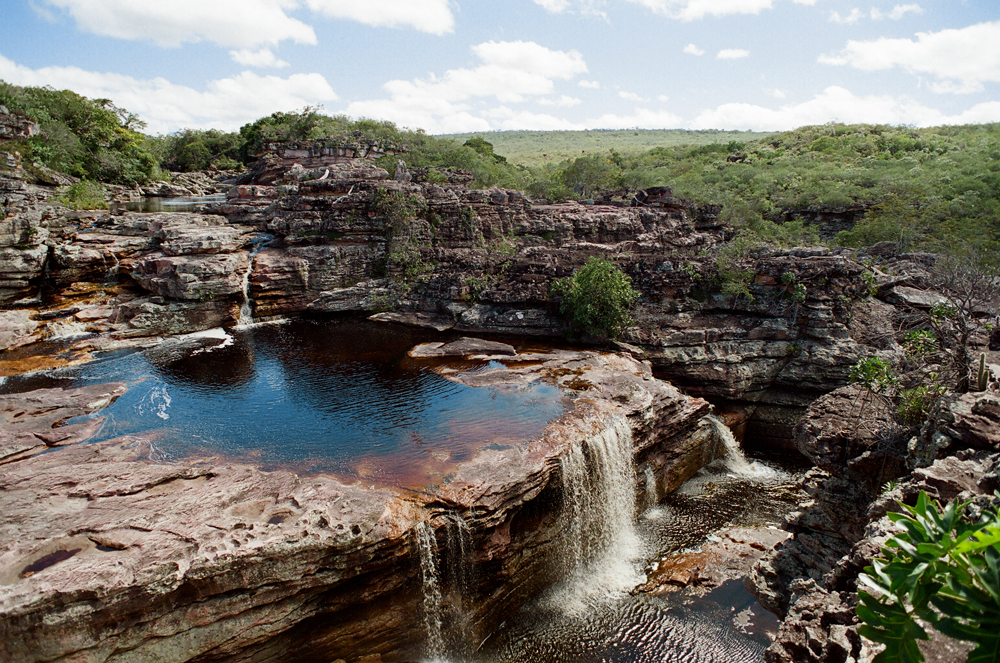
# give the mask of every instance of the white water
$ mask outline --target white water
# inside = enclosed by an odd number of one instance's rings
[[[422,521],[415,526],[416,542],[419,555],[422,578],[424,623],[427,637],[426,655],[430,661],[443,661],[445,654],[442,613],[443,601],[440,578],[440,569],[436,541],[432,525],[427,521]]]
[[[243,277],[241,286],[243,301],[240,311],[240,316],[237,323],[237,328],[245,328],[254,324],[252,302],[250,295],[250,280],[254,269],[256,257],[265,244],[273,236],[267,235],[261,235],[254,239],[249,255],[249,263],[246,271]]]
[[[635,527],[636,503],[636,471],[631,429],[625,418],[616,418],[612,424],[597,434],[572,447],[562,458],[564,493],[564,515],[571,521],[565,541],[564,560],[570,576],[545,599],[550,607],[569,613],[585,612],[594,600],[632,588],[643,580],[638,563],[644,551]]]
[[[717,442],[721,447],[716,449],[716,455],[720,457],[712,465],[722,465],[730,476],[746,478],[764,478],[773,475],[776,470],[766,464],[754,461],[748,461],[729,427],[720,419],[710,414],[707,418],[714,430]]]
[[[109,269],[105,276],[105,281],[107,282],[116,281],[120,265],[119,259],[115,253],[111,252],[109,254],[114,263]]]

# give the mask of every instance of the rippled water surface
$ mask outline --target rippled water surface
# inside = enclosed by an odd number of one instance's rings
[[[52,386],[72,386],[122,380],[130,389],[110,407],[98,413],[108,418],[97,441],[128,435],[150,440],[154,457],[172,459],[202,454],[227,456],[268,468],[289,467],[302,471],[329,471],[386,483],[427,486],[444,479],[449,470],[484,444],[514,444],[541,434],[547,423],[562,414],[565,404],[557,387],[541,383],[523,387],[472,388],[447,380],[431,370],[432,362],[407,358],[406,352],[416,343],[442,339],[419,331],[364,321],[302,321],[233,331],[229,346],[193,353],[162,346],[149,351],[106,357],[90,364],[30,378],[10,378],[1,388],[7,392]],[[464,364],[462,370],[481,370],[484,366]]]
[[[685,590],[663,596],[635,595],[622,591],[593,596],[584,609],[566,602],[573,593],[572,579],[553,588],[516,614],[481,645],[474,661],[481,663],[761,663],[771,632],[777,628],[776,618],[762,608],[738,581],[729,581],[700,598]],[[802,496],[795,486],[799,473],[757,462],[749,475],[734,475],[724,463],[715,463],[639,518],[638,529],[648,561],[702,545],[712,533],[731,526],[749,527],[778,525]]]

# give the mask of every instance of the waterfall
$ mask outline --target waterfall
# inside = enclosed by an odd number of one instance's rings
[[[471,594],[475,578],[472,531],[467,522],[458,514],[450,513],[444,516],[444,547],[440,550],[431,521],[421,521],[415,528],[417,548],[420,560],[423,593],[422,604],[427,642],[425,655],[429,661],[442,662],[449,656],[461,655],[469,652],[470,644],[465,636],[468,631],[466,620],[467,614],[464,608],[465,598]]]
[[[249,263],[246,271],[243,277],[241,286],[243,301],[241,306],[239,318],[237,322],[237,327],[246,327],[254,324],[252,302],[250,295],[250,281],[254,267],[255,258],[265,244],[267,242],[274,238],[271,234],[260,233],[252,241],[252,245],[249,254]]]
[[[116,281],[120,265],[120,262],[117,256],[114,252],[108,253],[114,262],[114,264],[110,267],[105,275],[105,282],[110,283]]]
[[[646,511],[656,506],[658,493],[655,472],[651,464],[647,463],[643,468],[644,482],[645,480],[644,491],[644,499],[643,510]]]
[[[715,433],[716,445],[714,456],[719,459],[715,462],[724,466],[729,474],[740,477],[758,477],[775,473],[773,469],[761,463],[748,461],[729,427],[720,418],[710,414],[707,418]]]
[[[415,526],[417,549],[419,554],[423,592],[423,605],[424,623],[427,636],[427,654],[432,661],[444,660],[445,650],[442,613],[443,601],[440,584],[439,563],[437,552],[437,545],[432,525],[427,521],[422,521]]]
[[[585,608],[586,601],[596,594],[629,589],[641,580],[635,562],[642,554],[641,544],[634,525],[636,510],[636,472],[631,428],[625,418],[612,419],[612,425],[571,448],[561,459],[563,482],[563,512],[570,522],[564,542],[564,559],[572,578],[551,598],[562,610],[573,611]]]

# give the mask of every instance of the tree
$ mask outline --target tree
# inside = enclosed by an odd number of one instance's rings
[[[632,287],[631,278],[608,260],[592,257],[584,267],[574,272],[573,276],[556,281],[552,288],[553,294],[560,298],[560,312],[569,318],[571,327],[574,331],[614,338],[620,335],[626,327],[634,322],[628,311],[640,294]]]

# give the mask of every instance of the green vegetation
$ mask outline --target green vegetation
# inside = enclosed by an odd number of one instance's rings
[[[187,172],[207,170],[213,166],[221,170],[238,170],[243,168],[243,164],[240,160],[240,149],[239,134],[210,130],[203,131],[187,129],[164,136],[149,139],[152,150],[157,157],[163,169],[174,171]]]
[[[134,115],[105,99],[92,100],[69,91],[57,91],[51,88],[19,87],[0,81],[0,104],[38,123],[41,129],[40,134],[16,144],[26,165],[37,164],[84,179],[131,186],[146,181],[157,173],[157,160],[149,151],[146,138],[139,132],[145,125]]]
[[[634,321],[628,311],[629,306],[639,297],[639,293],[632,287],[631,278],[610,261],[592,256],[584,267],[574,272],[572,276],[557,280],[552,287],[553,294],[560,300],[560,312],[569,319],[572,331],[617,338]]]
[[[104,195],[105,189],[101,184],[91,181],[83,180],[69,186],[65,193],[58,197],[59,202],[75,210],[92,210],[107,209],[107,204]]]
[[[497,152],[516,164],[535,168],[586,155],[603,155],[612,150],[620,152],[637,153],[658,147],[695,146],[734,141],[745,141],[765,138],[772,134],[739,131],[699,130],[661,130],[623,129],[619,130],[550,131],[507,131],[454,134],[438,136],[459,143],[477,139],[488,141]]]
[[[968,658],[969,663],[1000,662],[1000,510],[990,508],[975,523],[964,517],[968,503],[951,503],[943,510],[921,490],[915,506],[900,505],[906,512],[887,514],[891,520],[904,528],[903,532],[890,538],[882,549],[883,558],[877,559],[859,577],[861,587],[856,613],[863,623],[858,632],[870,640],[884,644],[887,648],[874,659],[875,663],[900,662],[914,663],[925,660],[917,641],[929,639],[927,625],[948,636],[976,645]]]

